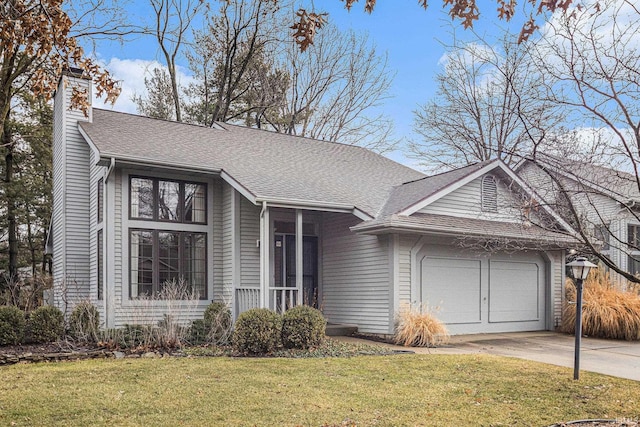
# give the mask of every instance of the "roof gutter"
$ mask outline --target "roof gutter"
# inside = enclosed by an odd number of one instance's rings
[[[258,204],[267,202],[270,207],[274,207],[294,209],[298,209],[315,210],[327,212],[350,213],[364,221],[373,219],[372,216],[352,205],[346,204],[311,200],[291,199],[260,197],[256,197],[255,203]]]
[[[517,235],[503,235],[497,236],[458,230],[452,230],[441,228],[426,229],[422,226],[409,224],[395,224],[387,222],[368,225],[360,224],[350,227],[350,230],[356,233],[363,234],[376,235],[409,232],[428,235],[447,236],[463,236],[471,238],[488,238],[492,237],[496,238],[515,239],[522,241],[537,243],[553,243],[559,247],[564,247],[578,242],[570,236],[561,235],[565,238],[552,239],[542,238],[529,238],[525,236]]]

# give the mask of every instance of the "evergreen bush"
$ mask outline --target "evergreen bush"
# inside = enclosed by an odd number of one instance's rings
[[[25,328],[26,323],[24,314],[21,310],[14,306],[0,306],[0,346],[9,345],[17,345],[22,343],[24,338]]]
[[[36,343],[54,342],[63,337],[64,333],[64,315],[57,307],[51,306],[41,306],[30,314],[27,321],[27,328],[29,340]]]
[[[282,343],[286,348],[299,349],[306,349],[319,346],[323,341],[325,337],[326,327],[326,321],[321,312],[313,307],[301,305],[290,309],[285,312],[283,316],[282,333]]]
[[[282,317],[275,312],[265,308],[255,308],[242,313],[238,318],[236,322],[232,340],[234,351],[241,354],[248,355],[262,355],[271,353],[277,349],[281,343],[281,339]]]

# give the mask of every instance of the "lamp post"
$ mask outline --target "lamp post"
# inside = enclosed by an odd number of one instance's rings
[[[573,276],[576,281],[576,304],[575,327],[575,339],[574,362],[574,380],[579,380],[580,349],[582,330],[582,300],[583,282],[587,277],[591,268],[597,268],[597,266],[583,257],[577,257],[575,260],[567,264],[572,270]]]

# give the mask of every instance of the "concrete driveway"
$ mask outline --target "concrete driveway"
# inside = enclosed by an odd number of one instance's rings
[[[489,354],[519,358],[561,366],[573,368],[574,358],[574,336],[552,332],[526,332],[518,333],[464,335],[451,337],[449,344],[441,348],[429,349],[409,348],[417,353],[444,354]],[[587,338],[583,338],[581,348],[580,369],[618,377],[640,381],[640,342],[633,342]],[[391,346],[396,349],[409,349],[404,347]]]

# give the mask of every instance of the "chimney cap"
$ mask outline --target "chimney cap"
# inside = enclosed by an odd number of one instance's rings
[[[78,67],[74,67],[70,66],[69,67],[65,67],[62,72],[62,75],[89,80],[91,80],[90,76],[85,75],[84,70]]]

